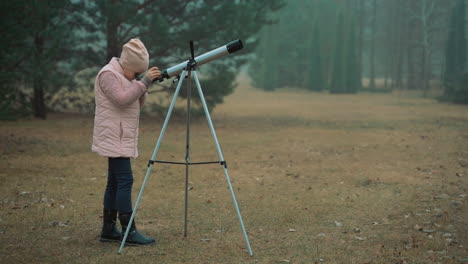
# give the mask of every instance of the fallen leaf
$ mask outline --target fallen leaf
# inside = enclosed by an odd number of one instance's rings
[[[296,232],[298,230],[293,229],[289,229],[289,232]]]
[[[420,226],[416,224],[413,228],[414,229],[420,231],[422,231],[422,227],[420,227]]]
[[[66,236],[65,237],[61,237],[62,240],[68,240],[72,237]]]
[[[66,222],[56,221],[52,221],[47,224],[50,226],[56,226],[63,227],[68,226],[69,222],[68,219]]]
[[[451,238],[447,238],[445,239],[448,245],[452,246],[458,243],[458,242]]]
[[[360,233],[362,231],[358,228],[356,227],[352,229],[354,230],[353,231],[356,233]]]
[[[445,193],[443,193],[439,195],[432,197],[435,199],[445,199],[449,198],[449,195]]]
[[[343,224],[335,220],[334,222],[337,227],[341,227],[342,225]]]
[[[65,221],[67,222],[60,222],[57,224],[61,227],[62,227],[68,226],[69,221]]]
[[[320,233],[316,236],[320,237],[324,237],[327,235],[324,233]]]
[[[211,240],[208,238],[202,238],[204,239],[200,239],[200,241],[205,242],[207,242]]]
[[[22,195],[26,195],[31,193],[27,191],[23,191],[18,194]]]
[[[286,260],[281,260],[278,262],[286,263],[290,263],[290,260],[288,260],[284,259]]]
[[[354,238],[361,241],[366,240],[366,238],[364,237],[355,236]]]

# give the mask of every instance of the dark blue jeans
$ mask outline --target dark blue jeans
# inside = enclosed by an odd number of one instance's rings
[[[108,178],[107,185],[105,190],[104,199],[104,209],[118,210],[120,214],[121,213],[127,213],[132,211],[131,193],[133,182],[133,178],[130,160],[130,158],[118,157],[120,158],[108,158]]]

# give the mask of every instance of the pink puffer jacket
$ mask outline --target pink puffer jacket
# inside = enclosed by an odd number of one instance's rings
[[[118,58],[113,58],[107,65],[103,67],[96,77],[95,86],[95,102],[96,104],[93,137],[92,151],[104,157],[129,157],[136,158],[138,155],[137,143],[138,145],[139,120],[140,110],[143,106],[147,88],[145,84],[139,81],[130,81],[124,77],[124,72],[118,61]]]

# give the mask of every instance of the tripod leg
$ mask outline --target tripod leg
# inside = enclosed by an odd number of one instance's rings
[[[187,237],[187,233],[188,211],[188,202],[189,174],[190,152],[190,126],[191,94],[191,71],[188,71],[188,75],[187,94],[187,113],[186,136],[186,153],[185,158],[186,164],[186,168],[185,191],[185,198],[184,231],[184,237]]]
[[[164,122],[155,148],[152,155],[151,160],[155,160],[156,156],[158,152],[170,118],[172,112],[183,81],[187,73],[186,71],[183,71],[180,78],[175,92],[170,106]],[[128,225],[131,226],[138,208],[144,189],[151,171],[153,166],[152,164],[149,164],[145,177],[136,202]],[[130,228],[127,228],[124,236],[121,243],[118,253],[121,253],[124,246],[129,233]]]
[[[219,156],[220,160],[224,162],[224,158],[219,144],[213,124],[210,115],[200,84],[197,73],[196,71],[193,71],[195,81],[198,91],[204,110],[211,132],[214,139]],[[250,256],[254,256],[250,245],[249,239],[242,219],[239,207],[237,203],[236,197],[232,186],[230,178],[228,173],[226,164],[224,164],[223,168],[235,207],[239,220],[244,237]]]

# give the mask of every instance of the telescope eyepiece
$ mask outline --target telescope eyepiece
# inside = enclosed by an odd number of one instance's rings
[[[227,44],[227,49],[229,53],[233,53],[237,51],[242,49],[243,47],[242,41],[239,39],[234,41],[233,41]]]

